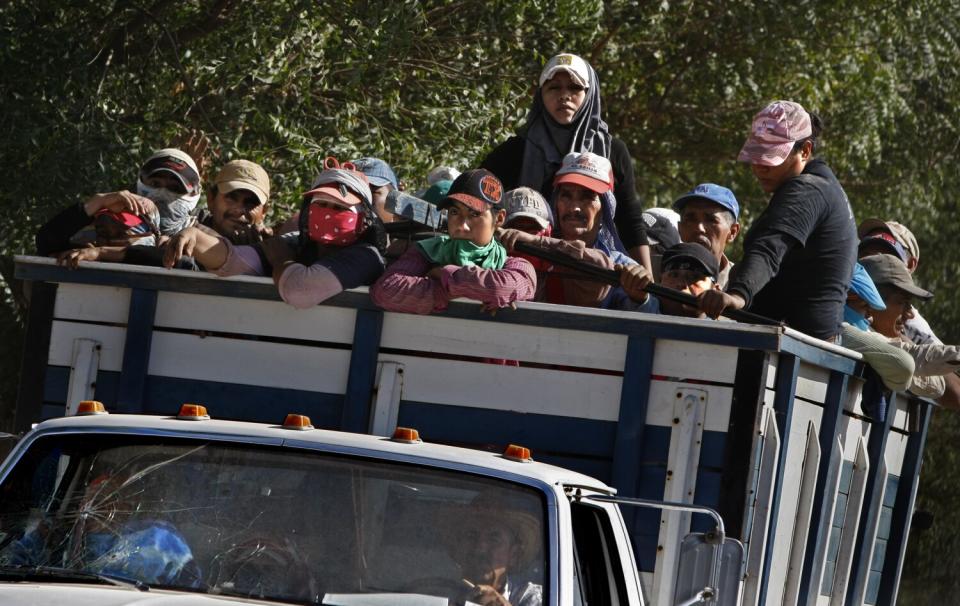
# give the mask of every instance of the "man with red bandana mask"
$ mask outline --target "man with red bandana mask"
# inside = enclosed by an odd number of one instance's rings
[[[182,239],[177,248],[168,247],[164,262],[173,263],[180,255],[191,255],[208,270],[221,276],[240,275],[272,275],[282,299],[297,308],[309,308],[347,289],[370,284],[384,271],[383,251],[386,241],[385,231],[374,210],[366,177],[349,163],[341,165],[333,158],[326,158],[325,168],[315,180],[311,189],[303,194],[303,201],[299,214],[299,231],[284,234],[253,245],[235,245],[223,236],[213,236],[201,230],[192,231],[189,238]]]

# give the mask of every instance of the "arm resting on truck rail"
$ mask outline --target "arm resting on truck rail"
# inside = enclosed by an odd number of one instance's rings
[[[528,261],[515,257],[508,257],[503,269],[493,270],[451,265],[434,268],[429,259],[416,247],[411,247],[395,262],[387,270],[371,288],[370,292],[373,302],[382,308],[392,311],[425,314],[446,309],[451,298],[464,297],[478,300],[491,307],[503,307],[516,301],[533,299],[536,288],[536,273]],[[432,271],[437,277],[429,276]]]

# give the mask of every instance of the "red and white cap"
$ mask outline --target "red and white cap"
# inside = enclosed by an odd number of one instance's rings
[[[563,183],[570,183],[582,186],[599,194],[605,193],[613,189],[614,181],[611,162],[606,158],[590,152],[573,152],[566,155],[560,168],[557,172],[554,181],[555,187]]]
[[[810,115],[802,106],[794,102],[780,100],[772,103],[756,114],[753,120],[750,135],[739,153],[738,161],[765,166],[777,166],[783,163],[792,151],[795,142],[812,136],[812,125]]]

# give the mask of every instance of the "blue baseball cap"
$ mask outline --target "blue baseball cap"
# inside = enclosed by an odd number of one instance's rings
[[[855,266],[851,283],[849,290],[867,303],[873,310],[885,310],[886,306],[874,282],[864,266],[857,262]]]
[[[720,205],[733,214],[735,220],[739,221],[739,205],[733,192],[728,188],[711,183],[704,183],[698,185],[691,191],[683,195],[674,202],[673,207],[679,211],[681,210],[685,203],[693,199],[705,199]]]
[[[357,169],[365,174],[373,187],[381,187],[388,184],[392,185],[395,189],[399,189],[399,185],[397,177],[391,167],[382,159],[370,157],[365,157],[350,161]]]

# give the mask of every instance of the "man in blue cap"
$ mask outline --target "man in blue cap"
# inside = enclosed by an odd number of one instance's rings
[[[726,246],[735,240],[740,231],[739,216],[739,205],[731,189],[711,183],[702,183],[676,200],[673,206],[681,216],[678,226],[681,242],[700,244],[712,252],[720,265],[716,283],[722,289],[726,288],[730,271],[733,265],[724,252]]]
[[[385,223],[389,223],[400,220],[401,218],[385,210],[386,199],[390,191],[402,189],[394,171],[384,160],[372,157],[365,157],[350,161],[357,169],[366,175],[370,185],[374,208],[381,220]]]

